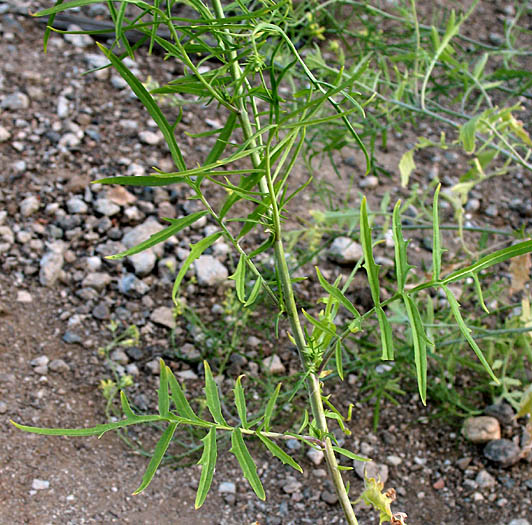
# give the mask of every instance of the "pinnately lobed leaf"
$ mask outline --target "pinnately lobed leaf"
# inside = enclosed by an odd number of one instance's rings
[[[265,492],[256,470],[256,466],[244,442],[240,428],[235,428],[232,433],[231,438],[232,446],[230,450],[235,456],[239,463],[245,478],[247,479],[258,498],[265,501]]]

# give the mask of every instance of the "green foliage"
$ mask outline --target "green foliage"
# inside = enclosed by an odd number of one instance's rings
[[[399,358],[413,364],[421,401],[425,403],[431,388],[428,362],[440,360],[435,328],[439,328],[429,293],[441,291],[448,301],[448,320],[473,350],[481,370],[510,398],[508,377],[496,378],[494,371],[504,367],[479,347],[451,285],[471,277],[480,304],[485,308],[479,277],[482,272],[513,257],[532,252],[531,239],[490,253],[448,274],[444,269],[437,186],[430,215],[432,234],[432,278],[421,282],[408,262],[408,242],[403,238],[402,206],[398,201],[390,218],[386,215],[390,197],[384,198],[380,209],[393,233],[396,283],[385,281],[375,257],[377,224],[364,195],[359,210],[324,212],[321,220],[331,219],[359,233],[363,256],[341,288],[339,277],[331,284],[316,267],[324,307],[316,313],[296,302],[294,275],[287,262],[284,225],[292,212],[289,204],[311,181],[291,185],[292,170],[302,157],[312,173],[318,159],[328,158],[335,169],[334,150],[359,149],[366,162],[365,173],[379,173],[375,144],[378,138],[385,149],[388,130],[398,129],[416,113],[433,118],[458,131],[458,141],[449,145],[443,132],[439,144],[423,137],[403,155],[398,168],[405,187],[415,171],[415,150],[460,145],[472,157],[471,168],[454,188],[453,206],[459,211],[470,188],[489,177],[488,167],[502,162],[506,171],[512,162],[530,169],[530,139],[514,114],[519,108],[509,102],[500,109],[493,104],[489,92],[501,91],[512,70],[504,52],[505,67],[494,76],[488,73],[486,51],[472,61],[461,52],[464,41],[478,49],[483,45],[460,36],[460,28],[472,15],[478,0],[463,14],[450,13],[443,29],[419,24],[415,3],[393,15],[364,3],[341,0],[325,2],[244,2],[224,7],[219,0],[206,4],[194,0],[187,3],[196,19],[174,17],[174,2],[148,4],[141,0],[123,0],[107,3],[115,28],[115,41],[108,47],[98,46],[111,65],[123,78],[164,135],[176,171],[156,171],[145,177],[108,177],[98,183],[147,186],[186,185],[205,210],[179,220],[168,219],[170,226],[129,250],[111,256],[112,260],[131,255],[165,241],[206,215],[217,230],[192,246],[175,279],[171,297],[180,309],[179,292],[191,265],[221,237],[235,250],[234,300],[245,317],[259,297],[266,297],[277,309],[277,323],[284,317],[290,326],[288,336],[296,347],[302,367],[288,402],[304,388],[309,402],[299,432],[272,432],[282,385],[278,384],[266,404],[253,412],[247,404],[241,377],[236,379],[233,391],[238,423],[231,426],[209,363],[204,361],[206,410],[194,410],[170,368],[162,362],[156,415],[136,415],[123,391],[119,394],[125,419],[86,429],[43,429],[14,424],[22,430],[47,435],[89,436],[138,424],[157,423],[165,426],[136,494],[146,488],[163,460],[178,426],[196,429],[201,437],[201,474],[195,505],[201,507],[211,487],[218,454],[217,438],[230,434],[231,449],[250,485],[260,500],[266,495],[245,439],[253,438],[280,461],[301,472],[301,467],[276,442],[292,437],[323,450],[347,523],[357,523],[335,454],[360,461],[358,454],[334,445],[328,423],[336,425],[347,434],[350,415],[344,417],[324,392],[332,356],[340,379],[354,365],[346,341],[355,334],[379,326],[380,347],[371,340],[378,359],[390,361]],[[199,102],[215,106],[225,117],[222,128],[196,134],[193,138],[212,142],[203,164],[188,167],[175,135],[179,119],[171,123],[165,113],[166,107]],[[184,74],[162,85],[156,81],[142,82],[124,63],[125,56],[133,56],[137,48],[126,40],[130,29],[142,33],[142,41],[162,49],[166,59],[183,64]],[[404,521],[390,511],[391,498],[377,480],[367,480],[362,499],[378,510],[381,520]],[[365,269],[373,306],[364,313],[348,298],[348,287],[361,266]],[[388,376],[371,387],[377,399],[375,421],[380,401],[403,393],[396,378]],[[40,11],[52,23],[56,13],[98,2],[94,0],[77,0]],[[406,51],[389,44],[377,25],[390,23],[389,37],[404,40]],[[127,386],[119,377],[104,387],[109,404],[118,391]],[[262,270],[257,256],[273,251],[274,267],[270,273]],[[243,249],[252,233],[268,240],[251,252]],[[217,205],[209,199],[209,187],[218,186],[225,198]],[[329,38],[330,58],[324,59],[324,48],[311,43]],[[461,86],[461,111],[453,109],[458,80]],[[335,15],[346,8],[358,15],[358,28],[351,17]],[[349,316],[345,326],[338,322],[339,311]],[[209,60],[210,71],[203,73],[200,65]],[[394,315],[401,315],[401,326],[394,327]],[[158,27],[167,27],[169,36],[158,34]],[[386,300],[382,288],[393,289]],[[511,85],[511,95],[518,93],[518,86]],[[221,374],[228,353],[217,370]],[[473,113],[465,112],[473,100]],[[353,208],[349,194],[344,202]],[[46,29],[45,47],[51,31]]]

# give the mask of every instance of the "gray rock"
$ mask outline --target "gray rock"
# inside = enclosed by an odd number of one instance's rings
[[[149,290],[149,286],[141,280],[131,273],[127,273],[119,279],[118,284],[118,289],[123,295],[132,296],[141,296],[146,294]]]
[[[24,93],[20,92],[16,92],[12,94],[5,96],[2,100],[0,106],[2,109],[15,110],[27,109],[29,107],[30,103],[29,97]]]
[[[320,496],[321,500],[325,502],[330,505],[334,505],[338,502],[338,498],[336,494],[336,493],[325,490],[323,491],[322,491]]]
[[[517,518],[519,519],[514,519],[509,522],[508,525],[531,525],[529,521],[527,519],[521,518]]]
[[[306,455],[312,462],[316,466],[320,465],[324,458],[324,452],[321,450],[316,449],[312,448],[309,448]]]
[[[111,83],[114,88],[117,89],[121,90],[127,87],[128,85],[126,81],[119,75],[112,75],[111,79]]]
[[[490,42],[490,43],[496,46],[501,46],[504,42],[504,37],[502,34],[495,32],[490,32],[488,38]]]
[[[149,218],[143,223],[133,228],[123,236],[122,243],[127,250],[150,238],[154,234],[160,232],[164,227],[157,221],[152,218]],[[158,256],[162,255],[164,248],[162,244],[160,244],[150,249]]]
[[[160,363],[159,359],[154,359],[146,363],[145,368],[153,375],[159,375],[160,373]]]
[[[277,354],[273,354],[262,361],[262,366],[264,371],[268,373],[275,374],[281,374],[285,372],[285,367]]]
[[[499,212],[497,207],[495,204],[491,204],[486,208],[485,213],[488,217],[494,218],[497,217]]]
[[[293,494],[301,491],[303,484],[291,476],[288,476],[284,482],[283,483],[282,488],[285,493],[289,494]]]
[[[148,130],[143,131],[139,132],[138,136],[140,141],[146,144],[151,145],[156,145],[160,143],[163,139],[163,137],[160,133],[156,133]]]
[[[328,251],[328,258],[340,264],[356,264],[363,255],[362,246],[348,237],[337,237],[331,245]]]
[[[384,464],[380,464],[373,461],[366,462],[354,460],[353,463],[355,471],[361,479],[365,479],[365,477],[374,479],[379,480],[385,485],[388,478],[389,470],[388,466]]]
[[[132,363],[125,365],[125,370],[127,374],[133,377],[138,377],[140,374],[140,372],[136,364]]]
[[[479,471],[475,479],[475,481],[480,489],[488,489],[493,487],[496,485],[496,481],[494,477],[490,473],[483,469],[483,470]]]
[[[82,340],[80,336],[74,332],[67,330],[62,337],[63,341],[69,344],[81,343]]]
[[[70,367],[64,360],[60,359],[54,359],[49,363],[48,368],[53,371],[55,372],[62,373],[70,371]]]
[[[172,329],[176,326],[174,314],[172,309],[168,307],[162,306],[155,309],[150,316],[150,320],[155,323]]]
[[[126,348],[126,352],[127,354],[132,360],[137,361],[143,358],[144,356],[144,352],[138,347],[134,346]]]
[[[118,364],[123,365],[127,365],[129,362],[129,358],[127,354],[121,349],[115,349],[110,355],[111,360]]]
[[[74,214],[84,214],[88,212],[88,206],[82,199],[77,197],[73,197],[68,200],[66,204],[69,213]]]
[[[105,216],[109,217],[115,215],[120,212],[120,207],[114,203],[110,200],[104,197],[100,197],[102,198],[97,199],[94,205],[95,210],[99,213]]]
[[[83,279],[82,284],[83,287],[88,287],[93,288],[98,291],[102,291],[105,287],[109,285],[111,281],[111,277],[109,274],[102,272],[91,272]]]
[[[189,361],[197,361],[201,360],[201,354],[194,345],[189,343],[185,343],[179,350],[180,355],[185,359]]]
[[[226,267],[214,257],[209,255],[203,255],[194,261],[194,267],[199,286],[217,286],[226,280],[228,276],[228,271]]]
[[[94,69],[104,67],[109,64],[109,62],[106,57],[102,54],[92,53],[86,53],[82,56],[89,67]]]
[[[236,486],[234,482],[233,482],[228,481],[220,483],[220,484],[218,488],[218,492],[223,494],[226,493],[232,494],[236,494]]]
[[[515,414],[513,408],[508,403],[503,402],[490,405],[484,410],[485,415],[496,418],[501,425],[510,425],[513,419]]]
[[[49,287],[49,286],[53,286],[58,279],[61,273],[64,261],[63,255],[59,252],[49,251],[40,259],[40,267],[39,278],[41,285]]]
[[[19,207],[20,211],[23,217],[28,217],[34,213],[39,209],[40,205],[39,200],[34,196],[30,196],[21,201]]]
[[[462,435],[468,440],[477,444],[499,439],[501,436],[500,424],[496,418],[488,416],[479,416],[475,417],[470,417],[466,419],[462,428]]]
[[[32,233],[24,230],[20,230],[22,231],[17,232],[16,238],[18,243],[23,244],[29,243],[32,238]]]
[[[135,274],[140,277],[144,277],[150,274],[154,268],[157,260],[155,253],[150,249],[141,252],[128,257],[128,260],[133,266]]]
[[[6,413],[8,409],[8,405],[4,401],[0,401],[0,414],[4,414]]]
[[[496,463],[503,468],[508,467],[518,462],[521,458],[521,449],[514,442],[507,439],[496,439],[489,442],[484,449],[483,453],[486,458]]]
[[[109,308],[106,303],[103,302],[98,304],[93,308],[92,313],[93,317],[99,320],[104,320],[109,319],[110,315],[110,311]]]
[[[285,444],[289,450],[296,451],[300,449],[301,447],[301,443],[298,441],[300,440],[294,439],[293,438],[291,439],[286,440]]]

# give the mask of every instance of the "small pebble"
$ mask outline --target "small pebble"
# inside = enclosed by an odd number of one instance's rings
[[[58,373],[62,373],[70,371],[70,367],[64,360],[60,359],[55,359],[49,362],[48,368],[53,371]]]
[[[483,453],[486,458],[498,464],[503,468],[508,467],[518,462],[521,458],[521,450],[514,442],[507,439],[496,439],[489,442],[484,449]]]
[[[348,237],[337,237],[331,245],[327,253],[328,258],[339,264],[355,264],[363,255],[362,246]]]
[[[17,302],[27,304],[32,302],[33,300],[32,295],[28,292],[24,290],[20,290],[17,292],[17,296],[16,300]]]
[[[146,363],[145,368],[153,375],[159,375],[160,373],[160,363],[159,359],[154,359]]]
[[[35,490],[44,490],[49,488],[50,484],[50,482],[46,480],[34,479],[32,483],[32,489]]]
[[[279,356],[277,354],[273,354],[262,361],[262,366],[265,371],[272,374],[282,374],[286,371],[285,367],[281,361]]]
[[[492,440],[499,439],[501,436],[500,424],[496,418],[488,416],[479,416],[475,417],[470,417],[466,419],[462,428],[462,435],[468,440],[476,444],[485,443]]]
[[[228,270],[219,260],[212,256],[208,255],[203,255],[194,261],[194,267],[199,286],[210,287],[219,285],[227,279],[228,275]]]
[[[236,494],[236,486],[234,482],[227,481],[220,483],[220,484],[218,488],[218,492],[224,494],[222,493]]]
[[[316,449],[312,448],[309,448],[306,455],[311,460],[313,464],[317,466],[320,465],[324,458],[324,452],[321,450]]]

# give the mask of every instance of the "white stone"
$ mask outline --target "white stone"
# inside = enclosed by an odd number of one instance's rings
[[[42,286],[52,286],[56,282],[60,275],[62,270],[64,259],[62,254],[58,252],[49,251],[40,259],[40,268],[39,279]]]
[[[272,374],[281,374],[285,372],[285,367],[277,354],[273,354],[262,361],[262,365],[264,370]]]
[[[138,136],[141,142],[142,142],[149,145],[156,145],[160,143],[163,139],[163,136],[159,133],[154,132],[147,130],[139,132]]]
[[[30,196],[21,201],[19,206],[21,214],[25,217],[29,216],[36,212],[39,208],[40,204],[38,199],[34,196]]]
[[[10,139],[11,135],[7,129],[5,127],[1,126],[0,127],[0,143],[5,142]]]
[[[92,38],[86,34],[64,34],[64,39],[75,47],[81,48],[85,48],[93,44]],[[81,28],[78,26],[73,24],[68,26],[68,31],[81,31]]]
[[[375,176],[366,176],[361,180],[359,184],[360,188],[367,189],[373,189],[377,187],[379,182],[378,183],[378,178]]]
[[[324,452],[321,450],[316,449],[312,448],[309,448],[306,455],[311,460],[313,464],[317,466],[320,465],[324,458]]]
[[[50,484],[50,482],[46,480],[34,479],[32,483],[32,489],[35,490],[44,490],[49,488]]]
[[[348,237],[341,236],[336,238],[331,245],[328,251],[328,257],[332,260],[340,264],[355,264],[362,258],[363,254],[362,246]]]
[[[137,276],[142,277],[146,276],[151,273],[156,263],[156,256],[154,252],[150,249],[146,250],[128,257],[128,259],[134,267],[134,271]]]
[[[500,424],[496,418],[488,416],[479,416],[475,417],[470,417],[466,419],[462,428],[462,435],[468,440],[476,444],[485,443],[493,440],[500,439],[501,435]]]
[[[16,297],[17,302],[26,304],[31,303],[33,299],[30,293],[24,290],[19,290],[17,293],[17,299]]]

